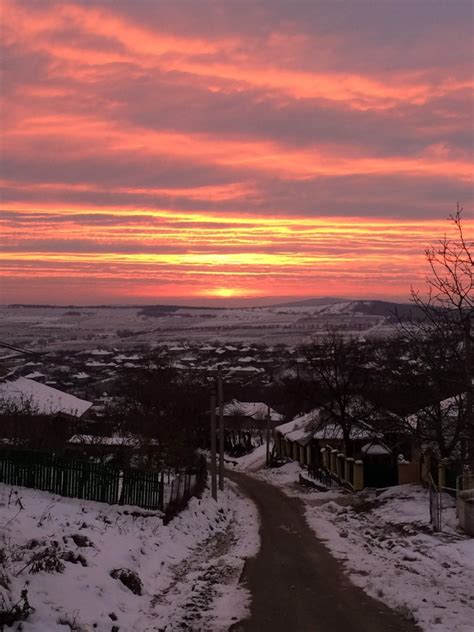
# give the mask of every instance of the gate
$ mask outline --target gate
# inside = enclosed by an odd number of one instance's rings
[[[380,488],[393,486],[398,484],[398,467],[390,463],[365,460],[364,463],[364,487],[371,487]]]

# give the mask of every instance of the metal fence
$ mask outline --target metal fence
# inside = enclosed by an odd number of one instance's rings
[[[342,484],[342,482],[326,469],[321,466],[315,466],[313,467],[308,467],[308,474],[312,479],[317,481],[326,487],[330,488],[333,487],[340,487]]]
[[[70,460],[54,454],[25,451],[0,452],[0,483],[26,487],[46,491],[60,495],[113,504],[137,505],[143,508],[167,512],[175,507],[184,505],[192,495],[202,490],[206,479],[206,465],[204,459],[199,459],[189,467],[166,473],[159,470],[121,469],[88,461]]]

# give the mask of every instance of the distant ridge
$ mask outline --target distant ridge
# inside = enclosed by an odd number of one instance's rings
[[[377,300],[358,300],[350,302],[344,311],[369,315],[384,316],[392,321],[409,318],[418,319],[425,319],[421,309],[412,303],[400,303]]]
[[[167,304],[123,305],[59,305],[37,304],[10,304],[5,307],[12,308],[32,308],[76,310],[85,309],[137,309],[139,314],[154,317],[169,315],[180,310],[198,310],[215,311],[247,309],[314,307],[321,308],[317,311],[322,314],[328,311],[340,314],[359,314],[385,317],[390,322],[396,322],[401,319],[425,320],[422,310],[412,303],[402,303],[378,300],[358,300],[333,297],[322,297],[258,306],[214,306]]]
[[[233,309],[232,307],[216,306],[183,305],[165,304],[117,304],[80,305],[74,304],[65,305],[45,304],[8,304],[4,307],[11,308],[37,308],[60,309],[115,309],[119,310],[124,309],[137,309],[141,310],[145,309],[167,311],[176,311],[181,309],[198,310],[222,310]]]
[[[323,314],[326,310],[324,308],[326,306],[330,308],[337,305],[337,313],[342,314],[360,314],[385,317],[390,322],[396,322],[400,320],[412,319],[417,320],[424,320],[425,317],[421,309],[412,303],[402,303],[378,300],[355,300],[329,297],[327,298],[318,298],[273,305],[270,307],[323,307],[319,313]]]
[[[352,302],[351,299],[330,297],[324,297],[320,298],[314,298],[295,301],[276,304],[269,305],[268,307],[306,307],[316,306],[333,305],[339,303],[348,303]]]

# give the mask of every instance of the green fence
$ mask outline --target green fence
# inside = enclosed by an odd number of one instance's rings
[[[186,502],[196,491],[197,486],[202,487],[205,476],[205,462],[201,460],[191,467],[173,473],[171,480],[168,472],[166,483],[163,472],[151,470],[121,469],[88,461],[70,460],[54,454],[13,450],[0,452],[0,483],[37,489],[64,496],[114,504],[136,505],[144,508],[165,511],[173,504]]]

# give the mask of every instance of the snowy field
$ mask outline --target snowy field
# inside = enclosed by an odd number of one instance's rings
[[[0,484],[0,612],[26,605],[20,594],[27,589],[27,600],[33,610],[24,622],[14,624],[11,629],[27,632],[50,632],[57,630],[88,632],[145,632],[153,630],[172,632],[182,630],[222,632],[246,614],[249,600],[247,592],[238,582],[246,558],[256,554],[259,544],[257,512],[251,502],[241,496],[230,483],[216,504],[206,491],[202,499],[191,498],[188,508],[166,526],[158,513],[131,507],[116,506],[56,496],[44,492]]]
[[[15,345],[42,349],[47,346],[48,351],[90,349],[93,343],[108,347],[118,346],[122,349],[132,349],[139,345],[152,347],[159,343],[170,343],[185,340],[199,343],[216,340],[223,342],[253,342],[271,344],[284,343],[290,345],[297,344],[312,336],[324,333],[329,318],[331,326],[341,325],[348,334],[379,336],[391,336],[395,328],[382,316],[377,317],[351,312],[351,303],[341,303],[340,306],[328,305],[283,308],[273,307],[240,308],[232,309],[190,309],[184,308],[154,316],[138,307],[29,307],[0,305],[0,328],[3,339],[14,341]],[[122,330],[128,332],[126,337],[119,335]]]
[[[280,487],[287,493],[298,496],[305,502],[307,521],[316,534],[327,546],[333,555],[342,561],[351,581],[364,589],[367,593],[416,622],[427,632],[472,632],[474,628],[474,540],[457,532],[453,498],[444,496],[443,532],[438,534],[432,532],[429,521],[429,493],[420,486],[406,485],[390,488],[376,496],[374,491],[356,495],[334,490],[320,492],[296,485],[301,468],[294,462],[279,468],[259,471],[258,476]]]

